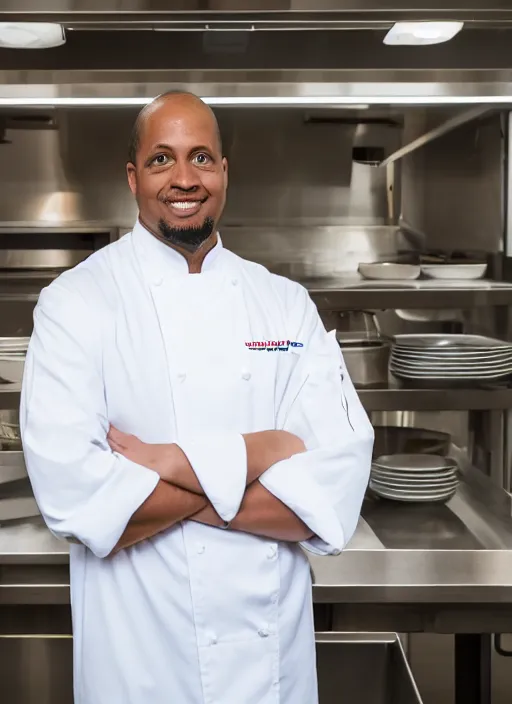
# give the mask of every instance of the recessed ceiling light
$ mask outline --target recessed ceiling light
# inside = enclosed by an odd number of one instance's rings
[[[61,24],[29,22],[2,22],[0,25],[0,47],[7,48],[32,49],[38,49],[55,47],[64,44],[66,40],[64,30]]]
[[[389,31],[384,39],[384,43],[388,45],[432,45],[442,43],[450,40],[463,29],[464,22],[400,22],[395,24]]]

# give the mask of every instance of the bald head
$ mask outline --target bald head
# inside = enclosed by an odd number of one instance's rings
[[[196,117],[202,115],[206,121],[210,121],[217,137],[219,150],[222,154],[222,141],[217,118],[209,106],[195,94],[184,91],[168,91],[154,99],[139,112],[133,127],[128,150],[128,162],[136,164],[137,155],[141,141],[142,134],[148,119],[176,119],[180,117],[186,120],[188,115]]]
[[[216,228],[225,204],[227,184],[227,160],[223,158],[218,123],[211,109],[198,97],[190,93],[174,92],[161,95],[141,111],[134,126],[126,170],[130,188],[137,201],[140,221],[158,239],[188,252],[195,252],[207,242],[214,244]]]

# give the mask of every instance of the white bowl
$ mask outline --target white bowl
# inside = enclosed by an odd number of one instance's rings
[[[427,276],[436,279],[469,280],[480,279],[485,275],[487,268],[487,264],[475,263],[470,263],[466,264],[421,264],[421,272]]]
[[[359,273],[366,279],[386,280],[412,280],[418,278],[421,270],[419,265],[395,263],[391,262],[376,262],[372,263],[360,263],[358,266]]]

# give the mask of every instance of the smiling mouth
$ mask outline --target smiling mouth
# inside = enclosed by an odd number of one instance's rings
[[[167,201],[166,204],[170,208],[172,212],[181,217],[184,217],[196,214],[200,209],[204,201],[205,200],[185,200],[181,201],[177,200],[175,201]]]

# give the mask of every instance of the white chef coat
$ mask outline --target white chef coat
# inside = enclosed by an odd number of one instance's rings
[[[133,513],[155,489],[159,475],[111,451],[106,440],[109,423],[150,443],[178,443],[186,453],[209,499],[223,519],[230,521],[238,512],[246,482],[246,456],[242,433],[278,428],[290,429],[305,441],[308,451],[273,465],[259,481],[296,513],[316,535],[302,547],[319,554],[338,554],[354,532],[369,474],[374,433],[349,379],[334,335],[327,334],[305,288],[225,250],[220,240],[205,258],[201,274],[189,274],[186,259],[154,238],[138,222],[131,234],[97,252],[42,291],[34,316],[34,331],[27,356],[21,406],[22,437],[27,467],[39,507],[51,532],[81,544],[71,544],[71,591],[74,637],[75,704],[313,704],[317,701],[310,568],[301,546],[186,521],[113,556],[109,556]],[[274,342],[282,343],[283,350],[268,351]]]

